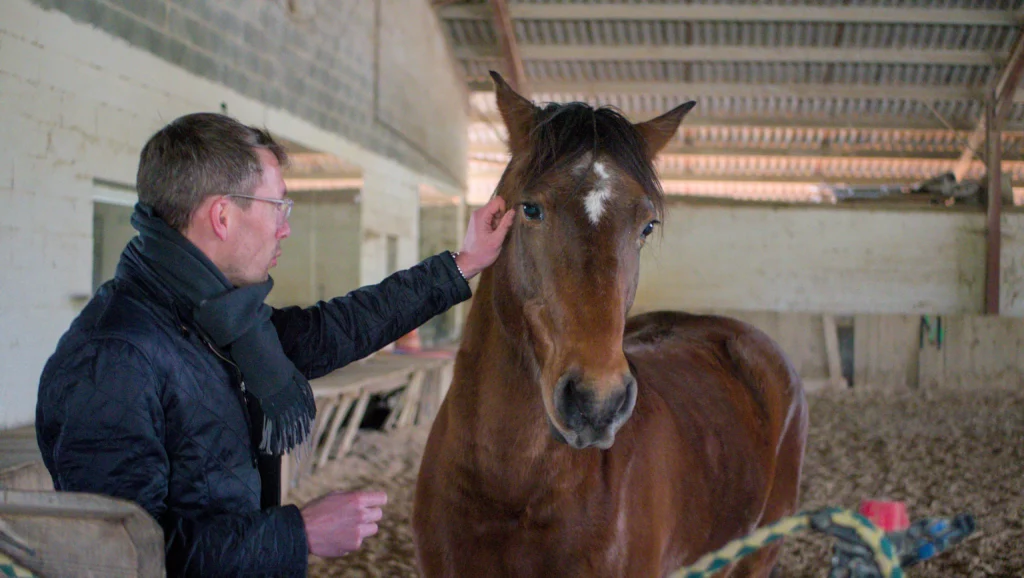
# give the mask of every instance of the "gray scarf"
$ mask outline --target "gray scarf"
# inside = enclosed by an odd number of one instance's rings
[[[259,448],[265,454],[280,455],[299,445],[309,436],[317,411],[309,382],[285,355],[276,330],[270,319],[272,308],[263,302],[273,287],[272,278],[260,284],[235,288],[223,274],[195,245],[157,216],[148,205],[137,203],[130,223],[141,233],[128,244],[123,256],[150,268],[176,296],[192,308],[195,323],[240,370],[245,387],[257,400],[264,417]]]

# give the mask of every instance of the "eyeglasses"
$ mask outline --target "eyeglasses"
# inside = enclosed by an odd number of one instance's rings
[[[294,200],[290,198],[281,199],[277,199],[262,197],[237,194],[228,194],[227,197],[234,197],[262,201],[276,204],[281,222],[287,221],[294,205]]]

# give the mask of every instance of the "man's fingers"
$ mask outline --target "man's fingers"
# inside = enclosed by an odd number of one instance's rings
[[[359,494],[357,502],[359,506],[369,508],[369,507],[382,506],[387,503],[387,496],[386,492],[363,492]]]
[[[495,230],[500,224],[500,211],[488,211],[486,215],[482,215],[481,223],[486,225],[488,231]]]
[[[360,542],[364,538],[375,535],[378,531],[378,525],[374,523],[369,523],[367,524],[360,524],[358,527]]]
[[[504,211],[505,205],[504,199],[500,197],[495,197],[479,210],[481,211],[482,222],[488,224],[492,230],[497,227],[499,215]]]
[[[366,523],[379,521],[383,516],[383,511],[379,508],[369,508],[364,510],[361,518],[361,522]]]
[[[488,210],[488,212],[493,213],[503,211],[505,207],[505,201],[502,197],[498,196],[494,196],[485,206]]]
[[[499,232],[503,233],[507,231],[511,226],[514,220],[516,215],[515,211],[509,210],[503,215],[498,227],[495,229]]]

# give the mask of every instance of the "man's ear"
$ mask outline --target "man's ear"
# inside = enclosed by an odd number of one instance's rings
[[[233,209],[240,208],[235,205],[225,196],[216,196],[209,200],[209,206],[204,210],[202,205],[197,213],[201,220],[206,222],[200,223],[200,226],[208,226],[215,236],[222,241],[227,239],[229,226],[234,218],[234,213]]]

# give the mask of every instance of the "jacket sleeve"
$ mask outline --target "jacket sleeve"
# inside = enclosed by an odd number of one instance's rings
[[[163,442],[165,425],[159,391],[163,382],[146,356],[124,340],[108,338],[91,340],[75,353],[75,358],[43,373],[37,410],[37,431],[43,456],[58,490],[94,493],[135,501],[151,514],[165,530],[168,574],[193,576],[250,575],[305,575],[309,553],[302,519],[296,507],[273,508],[244,515],[220,514],[191,519],[167,506],[170,460]]]
[[[343,296],[307,308],[291,307],[275,310],[272,317],[287,357],[310,379],[322,376],[342,366],[371,354],[471,296],[470,286],[459,271],[450,253],[444,252],[427,259],[412,268],[396,272],[378,284],[363,287]]]

